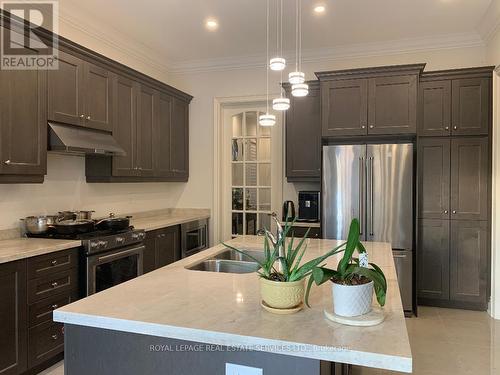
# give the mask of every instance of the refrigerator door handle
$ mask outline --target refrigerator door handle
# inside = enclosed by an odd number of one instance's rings
[[[370,213],[369,218],[370,216],[369,223],[369,235],[372,236],[374,235],[373,230],[374,208],[373,210],[374,202],[374,178],[373,174],[374,164],[374,157],[372,156],[370,157],[369,158],[369,170],[370,192]]]
[[[360,225],[360,235],[364,235],[363,234],[365,230],[366,219],[364,213],[364,197],[365,177],[364,179],[365,173],[365,157],[359,157],[359,193],[358,210]]]

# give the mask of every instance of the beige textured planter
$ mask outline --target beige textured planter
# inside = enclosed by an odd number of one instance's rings
[[[305,279],[293,282],[283,282],[271,281],[260,277],[261,298],[264,302],[271,307],[281,309],[288,309],[293,308],[299,305],[303,302],[305,290]]]

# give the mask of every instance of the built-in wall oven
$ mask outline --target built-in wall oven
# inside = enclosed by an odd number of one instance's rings
[[[208,229],[208,220],[204,219],[188,223],[181,224],[181,254],[182,258],[188,257],[201,251],[208,248],[209,244]]]

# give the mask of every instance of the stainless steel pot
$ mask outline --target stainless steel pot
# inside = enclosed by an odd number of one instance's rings
[[[92,220],[92,214],[96,211],[90,210],[83,210],[79,211],[65,211],[59,212],[59,219],[60,221],[69,220]]]
[[[58,216],[54,215],[44,215],[40,216],[30,216],[21,220],[24,222],[25,228],[28,233],[35,234],[40,234],[44,233],[48,231],[50,226],[54,224],[57,220]]]
[[[82,210],[84,211],[77,211],[75,212],[76,216],[76,220],[92,220],[92,216],[95,211],[91,210],[86,210],[88,211]]]

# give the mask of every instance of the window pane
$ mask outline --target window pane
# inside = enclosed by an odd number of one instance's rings
[[[232,161],[243,161],[244,153],[244,147],[243,149],[244,140],[242,139],[233,139],[232,142]]]
[[[246,213],[246,234],[251,235],[256,235],[258,230],[257,225],[257,214],[253,213]]]
[[[241,213],[232,213],[232,233],[233,235],[240,234],[240,235],[243,234],[243,214]]]
[[[271,189],[267,188],[262,188],[264,189],[259,189],[259,210],[268,211],[272,210],[271,209]]]
[[[243,210],[243,188],[233,188],[232,191],[232,209],[235,210]]]
[[[234,115],[232,118],[232,136],[235,137],[241,137],[243,134],[242,129],[243,131],[242,126],[243,114],[239,113],[241,114]]]
[[[257,210],[257,189],[253,188],[249,189],[247,188],[245,191],[246,206],[245,209],[248,210]]]
[[[271,230],[270,225],[271,227],[271,220],[269,215],[267,214],[259,214],[259,229],[265,228],[266,229]]]
[[[259,164],[259,186],[271,186],[271,164],[269,163],[265,163],[263,164]]]
[[[246,136],[256,136],[257,120],[257,112],[247,112],[245,113],[246,119],[245,117],[246,123]]]
[[[254,138],[246,140],[246,148],[245,152],[246,158],[245,160],[250,161],[256,161],[257,159],[257,139]]]
[[[259,140],[258,155],[259,160],[264,161],[270,161],[271,159],[271,142],[270,138],[260,138]]]
[[[235,186],[243,186],[243,164],[236,163],[232,163],[232,185]]]
[[[253,163],[251,163],[245,165],[246,180],[246,186],[257,186],[257,164]]]

